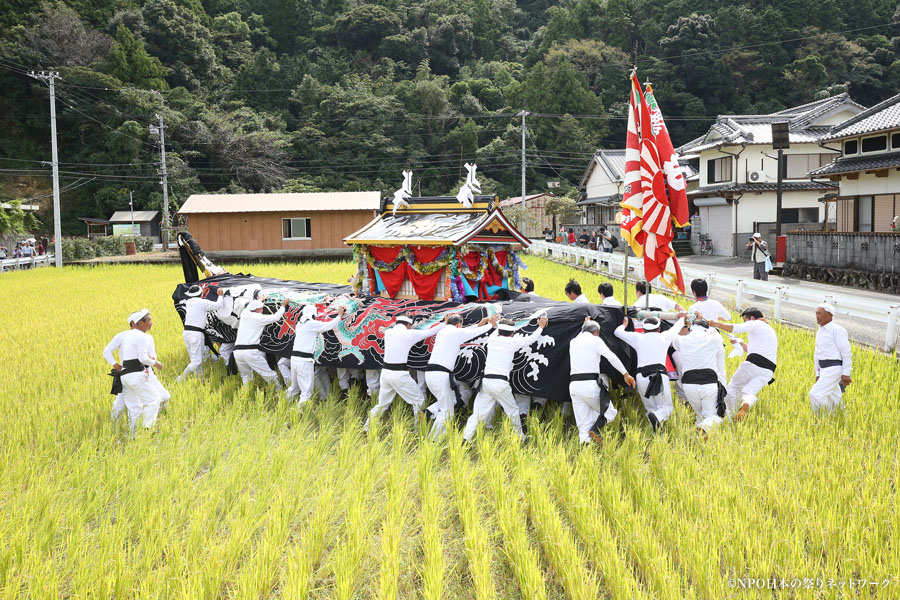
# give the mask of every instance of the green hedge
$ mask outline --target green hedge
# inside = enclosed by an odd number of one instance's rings
[[[91,259],[100,256],[118,256],[126,254],[125,243],[127,238],[123,236],[105,236],[91,240],[82,237],[62,240],[62,252],[64,261],[81,260]],[[138,252],[147,252],[152,251],[155,242],[154,238],[145,236],[133,237]]]

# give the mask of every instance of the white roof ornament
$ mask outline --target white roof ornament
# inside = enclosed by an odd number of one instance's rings
[[[411,197],[412,193],[411,187],[412,185],[412,170],[403,170],[403,183],[400,189],[396,190],[393,194],[394,198],[393,202],[394,206],[392,214],[395,217],[398,208],[408,208],[409,204],[405,199]]]
[[[471,190],[476,194],[480,194],[482,193],[480,182],[476,179],[476,175],[477,165],[473,163],[472,165],[465,164],[468,171],[467,182]]]
[[[473,193],[480,193],[481,189],[480,184],[474,176],[478,165],[466,163],[464,166],[468,172],[466,181],[461,187],[456,197],[459,202],[466,208],[471,208],[474,198]]]

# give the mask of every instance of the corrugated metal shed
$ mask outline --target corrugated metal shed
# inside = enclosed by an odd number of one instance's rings
[[[378,210],[381,204],[381,193],[376,191],[358,192],[296,193],[246,194],[229,194],[191,195],[179,211],[180,214],[204,214],[262,212],[293,212]]]
[[[155,220],[159,215],[159,211],[134,211],[132,219],[132,212],[130,211],[115,211],[109,221],[111,223],[131,223],[133,219],[134,223],[142,222],[149,222]]]

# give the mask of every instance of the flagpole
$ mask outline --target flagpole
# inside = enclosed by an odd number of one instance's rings
[[[627,316],[628,296],[628,263],[629,251],[631,244],[625,244],[624,253],[624,261],[623,282],[624,286],[623,309]],[[633,66],[631,74],[629,77],[629,88],[631,88],[630,78],[636,73],[637,69],[636,63],[637,59],[637,42],[635,42],[635,63]],[[630,90],[629,95],[633,94],[633,90]],[[621,227],[620,229],[620,236],[621,234]]]

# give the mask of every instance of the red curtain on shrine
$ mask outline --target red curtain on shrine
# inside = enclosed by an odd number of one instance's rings
[[[390,296],[395,297],[400,290],[404,280],[409,278],[418,297],[422,300],[433,300],[443,273],[443,268],[429,275],[420,274],[404,260],[392,271],[378,270],[381,280]],[[396,260],[403,247],[394,247],[382,248],[370,246],[369,250],[374,259],[387,263],[391,263]],[[421,263],[428,263],[433,261],[443,252],[445,248],[422,247],[410,248],[416,260]]]
[[[399,266],[392,271],[378,270],[382,283],[383,283],[390,297],[395,297],[399,291],[406,276],[407,268],[407,264],[404,260]],[[370,246],[369,250],[372,256],[378,261],[389,263],[397,259],[402,247],[393,247],[383,248]]]

